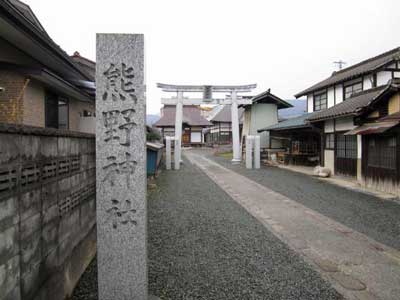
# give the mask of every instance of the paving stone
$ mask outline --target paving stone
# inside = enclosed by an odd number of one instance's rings
[[[336,273],[331,273],[331,277],[335,280],[343,287],[349,290],[357,291],[361,291],[366,289],[366,285],[357,279],[349,275],[339,272]]]
[[[338,265],[335,263],[327,259],[316,257],[318,258],[313,258],[314,263],[318,265],[323,271],[328,272],[338,272],[339,270]]]
[[[290,242],[290,244],[294,249],[299,250],[304,250],[309,248],[309,247],[306,241],[299,239],[292,239]]]

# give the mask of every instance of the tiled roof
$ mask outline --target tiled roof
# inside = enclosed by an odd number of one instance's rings
[[[191,126],[200,126],[204,127],[212,124],[202,116],[199,107],[193,105],[183,106],[183,115],[182,122],[187,124]],[[156,122],[155,122],[153,126],[158,127],[166,127],[175,126],[175,118],[176,106],[168,105],[162,108],[163,110],[161,118]]]
[[[361,75],[367,74],[378,69],[395,60],[400,60],[400,47],[396,48],[384,53],[351,66],[342,70],[335,72],[328,78],[295,95],[296,98],[303,96],[307,94],[327,87],[332,85],[338,83],[358,77]]]
[[[351,97],[340,103],[325,110],[313,113],[307,120],[311,122],[321,121],[326,119],[335,118],[348,115],[353,115],[363,108],[368,106],[387,86],[382,86],[377,88],[371,89],[355,94]]]
[[[288,108],[293,106],[291,104],[281,99],[270,92],[270,89],[267,90],[253,97],[251,96],[245,96],[242,98],[252,99],[252,103],[272,103],[277,105],[278,109]],[[250,105],[252,104],[248,104],[244,105],[240,105],[239,107],[245,107]]]
[[[258,130],[258,132],[260,132],[272,130],[283,130],[299,128],[311,127],[306,121],[306,119],[312,115],[314,113],[307,113],[298,117],[292,118],[264,128]]]
[[[231,105],[225,105],[223,106],[218,106],[214,107],[214,110],[216,110],[216,113],[209,118],[209,121],[214,122],[231,122]],[[239,120],[241,120],[244,112],[244,108],[239,108],[238,111]]]
[[[95,75],[96,63],[80,55],[79,52],[76,51],[71,57],[79,67],[85,70],[93,79],[94,81]]]

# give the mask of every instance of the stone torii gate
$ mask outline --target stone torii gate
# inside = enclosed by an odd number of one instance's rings
[[[250,104],[252,103],[251,99],[244,99],[237,94],[240,93],[247,93],[256,88],[256,84],[244,85],[174,85],[157,83],[157,87],[162,89],[163,92],[172,92],[176,93],[176,97],[168,98],[162,98],[161,103],[165,105],[176,105],[175,130],[175,136],[174,165],[176,170],[180,169],[181,153],[182,121],[183,109],[183,105],[199,105],[204,104],[227,105],[231,105],[232,135],[233,158],[231,163],[239,163],[241,160],[239,131],[239,125],[238,104]],[[203,93],[203,98],[185,98],[183,94],[184,92],[197,93]],[[213,98],[213,93],[222,93],[229,94],[224,98]]]

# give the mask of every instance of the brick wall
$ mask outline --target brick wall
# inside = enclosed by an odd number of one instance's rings
[[[22,126],[12,126],[0,124],[0,282],[1,300],[23,300],[43,299],[62,300],[69,295],[85,269],[95,254],[96,249],[95,164],[95,141],[94,136],[63,131]]]
[[[6,90],[0,93],[0,122],[7,123],[18,124],[22,124],[23,118],[23,96],[24,90],[28,81],[25,77],[15,72],[7,70],[0,70],[0,86]]]
[[[42,84],[34,80],[30,80],[28,85],[26,86],[23,98],[23,124],[31,126],[45,127],[45,90]]]

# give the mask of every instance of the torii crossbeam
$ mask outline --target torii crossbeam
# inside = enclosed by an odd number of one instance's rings
[[[176,105],[175,134],[175,152],[174,157],[175,165],[175,169],[178,170],[180,166],[181,156],[182,117],[183,111],[183,105],[197,105],[206,104],[227,105],[231,105],[232,135],[233,158],[232,163],[239,163],[241,160],[240,146],[239,127],[238,104],[252,104],[252,99],[244,99],[237,95],[240,93],[247,93],[256,88],[256,84],[244,85],[174,85],[157,83],[157,87],[162,89],[163,92],[173,92],[177,93],[176,97],[168,98],[162,98],[160,103],[167,105]],[[203,98],[183,98],[183,92],[198,92],[203,93]],[[213,93],[226,93],[229,95],[224,98],[213,98]]]

